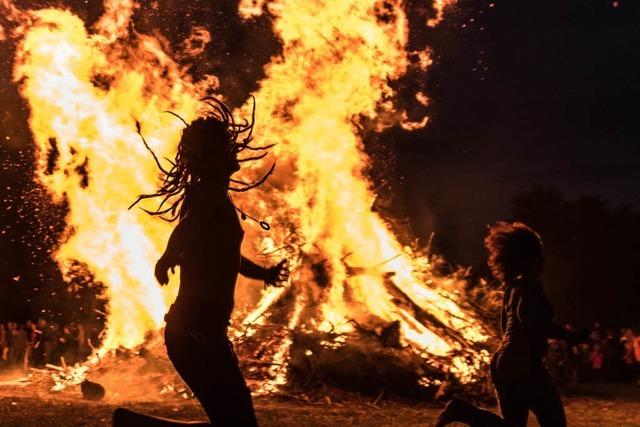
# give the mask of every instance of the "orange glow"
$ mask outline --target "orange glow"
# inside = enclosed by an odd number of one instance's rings
[[[178,141],[181,126],[161,111],[174,108],[188,118],[195,117],[199,88],[185,77],[152,37],[140,36],[136,45],[123,47],[117,40],[126,34],[127,24],[121,17],[131,15],[132,2],[111,2],[106,13],[96,25],[97,33],[89,35],[81,20],[67,11],[48,9],[31,12],[35,24],[27,28],[20,42],[15,64],[15,81],[23,80],[19,88],[31,107],[30,126],[39,152],[37,179],[48,188],[55,200],[68,199],[69,207],[67,238],[54,256],[64,271],[70,259],[76,259],[87,264],[97,279],[108,285],[110,312],[105,346],[109,348],[120,346],[130,347],[139,344],[148,330],[160,329],[167,302],[171,301],[177,291],[175,283],[163,294],[152,275],[152,267],[169,232],[169,226],[126,209],[133,195],[147,191],[157,183],[157,171],[136,133],[135,120],[139,121],[150,144],[160,152],[169,153]],[[60,153],[57,168],[48,176],[46,172],[46,160],[53,140]],[[78,170],[83,167],[88,171],[88,185],[83,188]],[[161,78],[162,65],[171,71],[168,78]],[[122,53],[129,53],[139,61],[126,61]]]
[[[488,338],[475,318],[456,303],[455,291],[464,283],[458,279],[434,276],[429,259],[400,244],[383,217],[371,210],[376,196],[364,171],[370,164],[360,134],[362,118],[375,119],[379,111],[392,111],[394,93],[387,83],[402,76],[410,66],[407,53],[408,25],[402,1],[345,0],[341,2],[276,0],[241,2],[239,13],[245,19],[256,17],[267,7],[273,18],[273,29],[282,44],[282,54],[272,57],[254,95],[257,101],[255,136],[260,145],[275,143],[276,174],[262,187],[236,200],[245,210],[273,225],[269,235],[247,224],[246,250],[283,256],[277,249],[287,245],[291,259],[292,281],[286,289],[267,289],[245,317],[236,319],[235,326],[253,333],[260,329],[266,313],[287,295],[294,301],[284,324],[291,330],[299,328],[350,333],[353,319],[364,326],[399,322],[402,343],[422,355],[447,356]],[[145,333],[162,328],[162,317],[178,290],[175,276],[166,290],[157,286],[152,269],[168,238],[170,226],[139,211],[126,210],[137,195],[152,190],[158,181],[158,170],[136,134],[136,120],[152,149],[162,157],[172,157],[180,137],[182,123],[162,111],[173,110],[189,121],[202,114],[199,97],[218,85],[214,75],[195,82],[163,49],[159,41],[151,36],[127,33],[135,4],[132,0],[106,0],[104,15],[91,30],[68,10],[45,9],[27,12],[22,22],[32,21],[21,30],[13,75],[31,110],[29,122],[38,151],[37,178],[57,200],[69,200],[68,233],[54,257],[64,271],[71,259],[86,263],[97,279],[107,284],[109,303],[107,332],[102,351],[122,346],[130,348],[143,342]],[[471,351],[471,359],[455,358],[455,374],[468,381],[488,355]],[[272,388],[285,382],[287,351],[292,341],[284,339],[272,358],[285,369],[273,374]],[[419,319],[417,310],[428,312],[439,323],[458,332],[460,340],[442,336]],[[205,29],[195,29],[184,45],[192,47],[191,56],[199,55],[212,38]],[[47,175],[47,154],[54,142],[60,153],[57,168]],[[327,283],[320,285],[311,264],[322,264]],[[272,157],[241,172],[249,177],[272,161]],[[435,1],[437,24],[448,1]],[[426,119],[401,124],[408,130],[428,124]],[[246,117],[252,105],[249,101],[235,113]],[[421,67],[431,65],[426,52]],[[411,303],[397,304],[397,294]],[[88,172],[88,182],[83,183],[81,170]],[[418,100],[426,105],[428,98],[422,93]],[[396,115],[406,122],[406,113]]]
[[[437,15],[433,18],[432,18],[427,21],[427,26],[434,27],[441,23],[444,18],[444,11],[446,7],[454,3],[456,0],[434,0],[433,6]]]

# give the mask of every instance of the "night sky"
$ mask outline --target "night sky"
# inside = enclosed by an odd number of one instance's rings
[[[432,231],[436,233],[435,246],[453,264],[480,266],[485,255],[481,243],[487,224],[510,216],[509,199],[518,193],[538,187],[555,187],[570,199],[585,195],[599,195],[615,208],[624,205],[640,210],[640,126],[636,116],[640,85],[640,4],[633,0],[552,0],[498,0],[492,1],[462,0],[449,10],[444,23],[436,29],[426,28],[424,2],[409,1],[407,7],[412,27],[410,50],[431,46],[435,63],[427,74],[409,76],[396,84],[407,103],[417,88],[425,90],[431,101],[427,111],[431,119],[425,130],[410,133],[394,128],[375,139],[396,156],[388,177],[397,215],[409,217],[413,235],[425,241]],[[60,214],[33,212],[35,200],[42,196],[29,179],[31,151],[26,121],[27,113],[11,81],[12,45],[3,41],[0,45],[0,115],[2,206],[0,221],[1,282],[13,284],[17,275],[45,281],[52,267],[45,252],[60,231],[45,220]],[[270,35],[268,16],[246,24],[239,23],[234,2],[220,2],[218,10],[208,1],[194,1],[187,10],[182,2],[160,0],[158,13],[137,12],[134,21],[140,32],[156,30],[176,42],[187,36],[191,25],[203,25],[216,35],[213,44],[193,69],[194,74],[211,73],[219,75],[223,92],[234,102],[243,101],[261,77],[262,67],[280,48]],[[64,2],[90,24],[101,12],[101,1]],[[36,8],[51,2],[16,2]],[[33,293],[11,291],[13,296]]]
[[[415,230],[423,236],[434,230],[452,262],[476,266],[485,255],[480,246],[486,224],[509,216],[509,199],[517,193],[539,187],[556,187],[568,198],[598,194],[614,208],[625,205],[640,209],[640,122],[637,117],[640,88],[640,35],[640,3],[622,0],[617,7],[609,0],[459,2],[439,29],[429,36],[435,53],[435,63],[427,76],[427,88],[432,101],[430,112],[432,120],[424,131],[396,137],[399,161],[398,169],[404,172],[407,203],[415,204],[409,213],[417,219],[420,208],[428,212]]]

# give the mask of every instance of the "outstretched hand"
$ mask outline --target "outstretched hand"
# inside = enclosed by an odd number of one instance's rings
[[[266,286],[282,287],[289,277],[289,271],[286,260],[282,260],[281,262],[276,265],[266,270],[264,281]]]
[[[177,263],[164,254],[163,254],[157,262],[155,266],[155,276],[160,285],[163,286],[167,285],[169,281],[168,272],[170,269],[172,273],[176,272],[174,270]]]

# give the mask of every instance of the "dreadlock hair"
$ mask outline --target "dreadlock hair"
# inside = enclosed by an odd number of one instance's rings
[[[255,121],[255,98],[250,122],[244,119],[242,123],[237,123],[228,107],[221,101],[213,97],[200,99],[213,110],[207,116],[197,119],[189,124],[179,115],[170,111],[165,111],[181,120],[185,125],[174,161],[164,158],[172,165],[168,170],[162,166],[156,155],[146,142],[140,130],[140,124],[136,122],[137,131],[147,149],[152,155],[161,173],[162,184],[155,193],[140,195],[129,209],[144,199],[162,197],[161,202],[155,211],[143,210],[149,214],[171,222],[183,216],[186,212],[184,201],[191,186],[201,180],[207,167],[206,160],[215,156],[226,161],[236,161],[236,155],[244,150],[265,151],[264,153],[237,160],[239,163],[262,159],[268,154],[266,150],[274,146],[275,144],[259,147],[251,146],[253,128]],[[242,192],[247,191],[260,185],[274,172],[275,162],[266,174],[254,184],[231,179],[229,180],[237,186],[228,186],[227,190]]]
[[[514,278],[526,270],[532,260],[530,259],[542,256],[542,240],[538,233],[523,223],[519,222],[505,222],[501,221],[489,227],[487,235],[484,240],[484,244],[489,252],[488,263],[494,277],[502,281]]]

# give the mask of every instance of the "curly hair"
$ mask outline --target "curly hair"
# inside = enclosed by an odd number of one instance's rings
[[[500,221],[489,227],[487,235],[484,240],[484,244],[489,252],[488,263],[494,277],[502,281],[514,278],[523,272],[530,265],[531,259],[542,256],[542,240],[539,234],[525,224],[520,222],[506,222]]]
[[[165,111],[180,119],[185,125],[174,161],[164,158],[172,165],[169,170],[164,168],[141,134],[139,122],[135,124],[145,146],[151,153],[162,175],[162,184],[155,193],[140,195],[130,208],[134,206],[143,199],[161,197],[161,202],[155,211],[143,210],[149,214],[171,222],[183,216],[185,208],[184,202],[190,187],[202,178],[203,169],[210,165],[203,162],[213,156],[234,162],[237,154],[244,150],[259,151],[267,150],[273,146],[254,147],[250,145],[255,119],[255,98],[250,122],[237,123],[228,107],[221,101],[212,97],[206,97],[201,100],[211,107],[212,111],[208,116],[197,119],[189,124],[177,114],[170,111]],[[251,184],[233,179],[229,181],[240,186],[229,186],[227,190],[242,192],[259,186],[273,173],[275,163],[271,168],[260,180]],[[259,155],[236,160],[240,162],[258,160],[266,156],[265,152]]]

